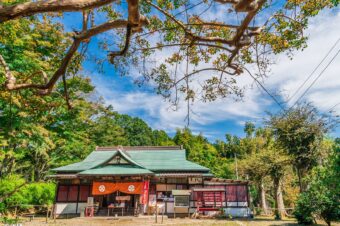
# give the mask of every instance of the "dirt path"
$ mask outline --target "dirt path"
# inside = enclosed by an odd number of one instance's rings
[[[280,221],[276,221],[268,218],[248,219],[223,220],[201,219],[178,219],[172,219],[164,218],[163,224],[159,218],[157,223],[155,223],[155,219],[152,217],[140,217],[136,218],[132,217],[120,218],[97,217],[95,218],[84,218],[62,219],[57,219],[55,223],[53,220],[50,220],[47,225],[44,218],[37,218],[30,222],[26,221],[21,223],[24,226],[44,226],[48,225],[53,226],[84,226],[82,225],[91,226],[136,226],[140,225],[147,226],[157,226],[161,225],[168,226],[172,225],[175,226],[298,226],[294,219],[289,219]],[[334,223],[335,226],[340,226],[340,223]],[[319,224],[322,225],[327,225],[325,224]]]

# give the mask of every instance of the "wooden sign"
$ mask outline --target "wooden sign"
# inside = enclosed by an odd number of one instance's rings
[[[203,180],[203,178],[201,177],[189,177],[188,179],[188,183],[191,184],[202,184]]]
[[[80,184],[80,180],[78,179],[74,179],[70,182],[73,184]]]
[[[131,197],[132,196],[116,196],[116,201],[130,201]]]
[[[94,204],[94,197],[88,197],[87,200],[87,206],[93,206]]]

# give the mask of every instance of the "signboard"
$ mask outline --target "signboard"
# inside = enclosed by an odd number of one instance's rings
[[[153,194],[149,196],[150,200],[149,198],[149,206],[155,206],[157,202],[156,196],[157,195]]]
[[[174,201],[174,206],[177,207],[189,207],[189,196],[175,196]]]
[[[94,198],[92,197],[88,197],[87,200],[87,206],[93,206],[94,204]]]
[[[130,201],[131,197],[132,196],[116,196],[116,200],[119,201]]]
[[[189,177],[188,179],[188,183],[191,184],[202,184],[203,182],[203,178],[201,177]]]

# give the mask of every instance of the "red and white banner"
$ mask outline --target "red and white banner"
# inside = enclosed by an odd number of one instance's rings
[[[144,186],[143,182],[121,182],[117,183],[107,182],[93,182],[92,193],[94,195],[101,195],[110,194],[116,191],[119,191],[128,194],[138,194],[143,195],[143,186]]]
[[[148,181],[144,181],[143,190],[142,199],[141,203],[143,204],[147,204],[148,203],[149,189],[149,181],[147,180]]]

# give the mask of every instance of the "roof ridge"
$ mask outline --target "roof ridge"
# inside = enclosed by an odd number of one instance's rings
[[[172,146],[125,146],[119,145],[117,146],[110,146],[96,147],[96,151],[103,151],[116,150],[129,151],[148,150],[152,151],[167,150],[183,150],[183,149],[182,145]]]

